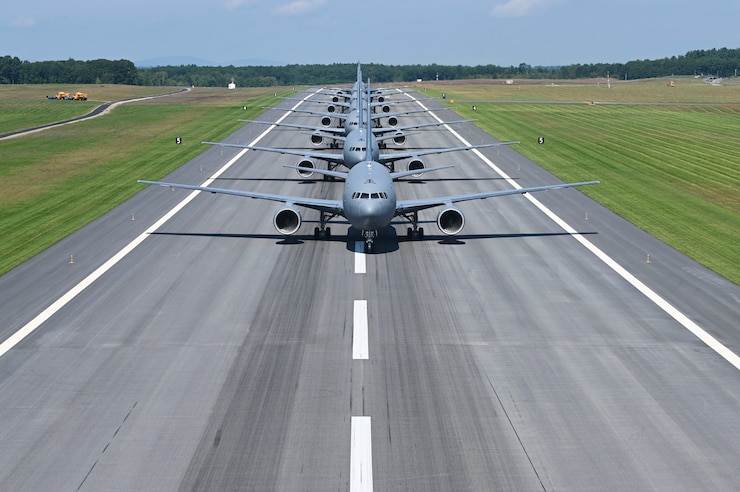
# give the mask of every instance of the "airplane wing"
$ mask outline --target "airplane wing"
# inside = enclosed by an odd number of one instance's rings
[[[394,127],[389,127],[373,128],[372,131],[375,134],[380,134],[392,132],[403,131],[409,129],[415,129],[453,124],[468,122],[472,122],[476,120],[455,120],[453,121],[448,121],[436,122],[413,125],[398,126]]]
[[[238,190],[196,186],[182,184],[141,180],[136,182],[149,185],[154,185],[213,193],[226,194],[250,198],[261,199],[279,202],[283,202],[289,205],[296,205],[329,213],[343,216],[343,204],[341,200],[331,200],[290,196]]]
[[[397,216],[419,211],[438,206],[451,205],[452,203],[503,196],[518,194],[523,194],[554,189],[560,189],[601,183],[598,181],[587,181],[589,182],[567,183],[526,188],[492,191],[469,194],[407,200],[399,200],[396,205],[396,214]]]
[[[394,116],[398,116],[419,113],[425,113],[435,111],[442,111],[450,108],[436,108],[413,110],[403,111],[399,112],[379,113],[375,113],[371,114],[371,119],[377,119]],[[299,111],[298,109],[293,111]],[[330,115],[333,114],[335,113],[330,113]]]
[[[333,134],[341,134],[342,137],[345,132],[345,128],[306,125],[283,123],[255,120],[245,120],[241,119],[237,121],[244,122],[253,123],[283,127],[294,128],[306,130],[319,131],[327,134],[331,134],[331,138],[336,138]],[[385,129],[386,131],[390,131],[389,129]]]
[[[520,143],[515,141],[516,142],[507,142],[466,146],[443,148],[437,148],[421,150],[380,154],[378,161],[383,164],[397,161],[403,159],[435,154],[476,149],[499,146],[510,145]]]
[[[203,144],[246,149],[263,151],[297,156],[309,158],[319,159],[339,164],[343,164],[344,160],[342,153],[330,153],[314,152],[295,149],[277,148],[254,146],[216,142],[210,142],[204,141]]]
[[[297,109],[285,109],[279,108],[280,111],[286,111],[290,112],[307,114],[324,117],[331,117],[339,119],[347,119],[347,113],[327,112],[316,111]],[[271,107],[264,107],[264,109],[275,109],[277,108]]]

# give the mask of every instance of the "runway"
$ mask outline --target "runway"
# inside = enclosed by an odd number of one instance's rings
[[[401,220],[379,234],[374,255],[355,253],[359,233],[340,221],[333,223],[330,241],[312,238],[317,214],[307,211],[297,237],[286,239],[271,227],[277,203],[202,193],[154,230],[153,225],[191,194],[150,186],[125,204],[0,278],[0,340],[7,340],[120,252],[127,252],[0,357],[0,488],[17,490],[733,490],[740,481],[740,378],[732,357],[740,351],[740,289],[658,241],[571,188],[532,196],[578,234],[565,230],[524,195],[461,203],[467,224],[459,237],[443,237],[434,224],[437,210],[423,212],[425,240],[408,240]],[[327,198],[341,197],[342,182],[303,179],[281,164],[295,164],[296,158],[259,152],[211,148],[165,179],[197,186],[216,175],[213,186]],[[499,173],[472,151],[426,158],[429,167],[453,163],[456,167],[396,184],[399,199],[557,183],[556,179],[509,147],[480,151]],[[726,359],[589,248],[585,240],[729,351]],[[408,147],[454,146],[461,142],[446,129],[427,129],[409,138]],[[276,128],[263,136],[259,145],[309,147],[307,134]],[[471,124],[455,125],[460,137],[473,144],[494,140]],[[226,141],[250,143],[268,128],[250,123]],[[316,123],[316,117],[289,115],[284,121]],[[280,119],[285,112],[271,109],[262,118]],[[403,123],[430,120],[430,116],[404,118]],[[459,119],[452,112],[438,112],[444,120]]]

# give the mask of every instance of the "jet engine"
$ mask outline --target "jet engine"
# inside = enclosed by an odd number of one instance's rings
[[[300,212],[290,207],[284,207],[276,211],[273,218],[273,223],[276,230],[283,235],[293,235],[298,229],[302,223]]]
[[[322,144],[323,142],[323,136],[319,133],[317,132],[312,134],[310,138],[311,142],[314,146],[318,146]]]
[[[329,127],[331,126],[332,120],[330,117],[327,116],[323,116],[321,120],[321,124],[325,127]]]
[[[333,113],[336,112],[336,107],[333,105],[329,105],[327,109],[327,110],[329,113]]]
[[[400,132],[396,132],[395,137],[394,135],[393,141],[396,145],[401,146],[406,143],[406,137],[404,133]]]
[[[397,118],[392,116],[388,118],[388,124],[390,127],[394,127],[398,126],[398,120]]]
[[[412,171],[417,170],[421,171],[421,170],[425,169],[425,165],[423,161],[420,159],[412,159],[408,164],[407,166],[407,170]],[[422,176],[423,173],[413,174],[414,177],[418,177]]]
[[[389,105],[383,105],[382,108],[382,112],[384,113],[388,113],[392,110],[391,109]]]
[[[437,224],[439,228],[444,234],[451,235],[456,235],[463,229],[465,221],[463,213],[458,209],[454,207],[448,207],[439,212],[437,219]]]
[[[298,164],[298,168],[302,168],[297,171],[300,176],[304,178],[309,178],[314,174],[312,170],[315,168],[314,162],[308,159],[302,159]]]

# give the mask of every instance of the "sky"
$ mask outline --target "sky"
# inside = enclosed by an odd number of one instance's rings
[[[392,65],[433,64],[448,65],[551,66],[594,63],[618,63],[683,55],[694,49],[740,48],[740,1],[730,0],[459,0],[448,3],[423,0],[201,0],[127,0],[123,2],[28,0],[5,5],[0,23],[0,56],[8,55],[29,61],[60,60],[127,59],[142,67],[168,60],[207,65],[378,63]]]

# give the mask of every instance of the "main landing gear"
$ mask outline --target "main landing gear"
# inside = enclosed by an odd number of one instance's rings
[[[326,226],[327,222],[336,216],[336,214],[329,214],[320,210],[319,222],[320,222],[319,226],[314,228],[314,239],[327,239],[331,238],[331,228]]]
[[[407,219],[412,225],[412,227],[407,228],[407,237],[410,239],[424,239],[424,231],[423,227],[418,227],[418,212],[412,212],[408,214],[403,214],[403,217]]]

